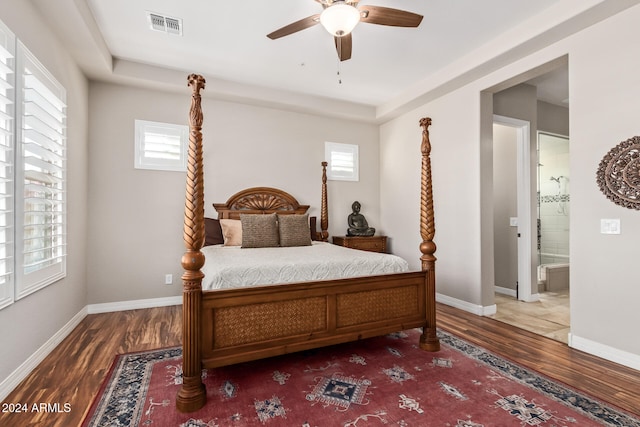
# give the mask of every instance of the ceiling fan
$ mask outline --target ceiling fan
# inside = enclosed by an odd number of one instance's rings
[[[323,11],[285,26],[267,35],[267,37],[273,40],[292,34],[320,23],[333,35],[339,59],[343,61],[350,59],[352,52],[352,39],[351,32],[359,22],[381,25],[400,27],[418,27],[424,16],[407,11],[386,7],[365,5],[358,7],[359,0],[314,0],[322,5]]]

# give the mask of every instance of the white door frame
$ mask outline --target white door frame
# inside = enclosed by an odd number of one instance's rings
[[[518,224],[517,228],[518,238],[517,246],[518,252],[518,300],[529,302],[538,300],[538,293],[532,294],[532,228],[531,201],[531,162],[530,139],[530,122],[505,116],[493,115],[493,123],[515,128],[517,137],[517,212]]]

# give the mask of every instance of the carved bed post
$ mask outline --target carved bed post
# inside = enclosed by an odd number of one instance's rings
[[[425,117],[420,120],[419,125],[423,128],[421,150],[422,154],[420,212],[420,232],[423,241],[420,246],[422,269],[425,273],[427,292],[427,315],[426,324],[420,339],[420,348],[429,351],[437,351],[441,348],[436,330],[435,285],[435,258],[436,245],[433,241],[435,230],[430,154],[431,148],[428,129],[431,124],[431,118]]]
[[[320,237],[321,241],[327,241],[329,236],[328,231],[328,208],[327,185],[327,181],[326,168],[328,164],[326,161],[321,162],[323,171],[322,174],[322,188],[321,211],[321,222],[320,220],[321,230]]]
[[[190,128],[184,223],[184,239],[186,250],[181,262],[184,269],[183,280],[183,383],[176,399],[176,406],[179,411],[190,412],[201,408],[206,403],[206,391],[201,379],[200,318],[202,291],[201,283],[204,275],[201,271],[205,258],[201,251],[205,239],[204,218],[204,193],[202,143],[202,116],[200,90],[205,88],[205,80],[201,75],[190,74],[187,82],[193,89],[189,118]]]

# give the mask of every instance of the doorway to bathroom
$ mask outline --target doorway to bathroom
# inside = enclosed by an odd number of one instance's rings
[[[495,313],[490,316],[513,325],[567,343],[570,328],[569,307],[570,255],[569,247],[570,213],[569,130],[568,65],[559,62],[557,67],[492,93],[494,123],[492,143],[493,159],[492,169],[493,183],[493,267]],[[523,151],[529,158],[523,160],[516,152],[518,140],[513,129],[496,128],[496,115],[514,118],[530,123],[530,146]],[[516,259],[521,258],[519,241],[524,231],[529,233],[529,252],[524,254],[529,263],[530,279],[527,284],[530,295],[522,294],[520,266]],[[518,172],[516,166],[523,161],[529,165],[530,186],[517,186]],[[530,201],[530,209],[518,209],[513,191],[526,191],[519,195]],[[511,191],[509,198],[500,199],[500,191]],[[512,142],[499,140],[506,135]]]
[[[567,343],[570,327],[569,308],[570,258],[569,254],[570,208],[569,138],[561,135],[537,131],[537,140],[532,143],[536,148],[534,162],[538,166],[531,175],[534,180],[535,195],[531,193],[526,185],[518,184],[522,180],[521,157],[529,151],[523,149],[523,138],[518,136],[518,129],[522,135],[522,127],[507,125],[504,120],[494,123],[494,206],[495,296],[496,312],[494,318],[562,342]],[[529,243],[523,234],[529,230],[526,207],[518,207],[518,199],[528,199],[530,195],[535,202],[535,216],[531,219],[535,222],[537,231],[533,236],[536,249],[535,253],[523,251]],[[531,269],[523,271],[522,265],[533,258],[536,262],[535,280],[526,280]],[[531,293],[523,292],[531,287]]]

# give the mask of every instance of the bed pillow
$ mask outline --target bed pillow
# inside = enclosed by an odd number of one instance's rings
[[[310,228],[308,214],[300,215],[290,214],[292,215],[278,215],[278,224],[280,240],[280,246],[284,247],[301,246],[307,246],[311,245]]]
[[[225,246],[241,246],[242,242],[242,228],[240,220],[228,219],[221,219],[220,222],[222,232]]]
[[[211,218],[205,218],[205,239],[204,246],[224,244],[224,239],[221,226],[219,220]]]
[[[240,219],[242,227],[242,248],[250,248],[275,247],[279,246],[279,237],[276,213],[272,214],[241,214]]]

